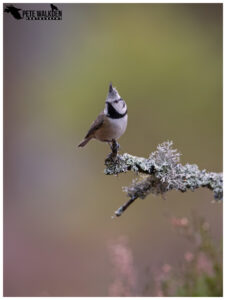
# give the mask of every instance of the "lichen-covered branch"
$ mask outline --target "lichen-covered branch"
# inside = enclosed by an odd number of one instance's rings
[[[116,161],[108,159],[105,162],[106,167],[105,172],[106,175],[115,175],[120,173],[124,173],[128,171],[133,171],[140,175],[137,179],[135,179],[130,187],[123,188],[131,199],[118,209],[115,213],[116,216],[120,216],[127,207],[138,198],[144,199],[147,195],[151,193],[156,195],[160,194],[162,195],[168,191],[173,190],[178,190],[182,192],[189,190],[193,191],[198,188],[203,187],[207,188],[213,191],[215,200],[223,200],[223,173],[218,173],[208,172],[205,170],[199,170],[198,166],[194,164],[190,164],[182,165],[180,162],[180,154],[174,149],[172,149],[172,142],[164,142],[158,146],[156,151],[152,153],[148,158],[137,157],[126,153],[122,155],[118,155]]]

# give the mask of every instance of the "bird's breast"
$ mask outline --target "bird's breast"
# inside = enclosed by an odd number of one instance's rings
[[[117,139],[122,135],[123,135],[127,127],[128,115],[125,115],[125,116],[119,119],[114,119],[107,117],[106,117],[102,126],[96,131],[95,136],[98,139],[102,141],[110,141],[113,139]]]

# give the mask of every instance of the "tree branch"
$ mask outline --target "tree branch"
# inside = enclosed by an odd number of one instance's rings
[[[174,149],[172,149],[172,142],[164,142],[158,146],[156,151],[151,154],[148,158],[137,157],[126,153],[122,155],[118,155],[116,160],[106,159],[105,163],[106,167],[105,172],[106,175],[116,175],[120,173],[124,173],[129,171],[133,171],[140,175],[137,179],[135,179],[130,187],[125,187],[124,190],[131,199],[128,201],[115,212],[115,216],[120,216],[128,207],[132,203],[138,198],[144,199],[147,195],[151,193],[156,195],[160,194],[162,195],[171,190],[178,190],[182,192],[189,190],[193,191],[198,188],[203,187],[207,188],[213,191],[215,200],[223,200],[223,173],[218,173],[208,172],[205,170],[199,170],[198,166],[194,164],[190,164],[182,165],[180,162],[180,154]]]

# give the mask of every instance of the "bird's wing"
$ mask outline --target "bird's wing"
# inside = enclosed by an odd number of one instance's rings
[[[86,138],[90,137],[93,133],[103,125],[105,117],[104,111],[102,111],[98,116],[94,122],[92,123],[90,128],[86,136],[84,137]]]

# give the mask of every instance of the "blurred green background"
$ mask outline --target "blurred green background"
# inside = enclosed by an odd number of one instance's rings
[[[145,267],[155,271],[162,263],[179,264],[189,244],[181,241],[168,225],[169,216],[189,216],[193,212],[204,217],[210,223],[216,244],[222,239],[222,204],[211,204],[213,194],[205,189],[187,193],[169,192],[165,201],[160,197],[150,196],[144,200],[137,200],[122,217],[112,221],[111,215],[127,198],[120,187],[130,184],[135,175],[127,174],[112,178],[104,175],[104,160],[109,151],[108,144],[92,141],[84,149],[78,149],[77,145],[85,135],[91,122],[103,108],[110,80],[116,86],[120,94],[127,101],[129,116],[128,128],[124,136],[119,140],[121,151],[146,157],[162,142],[172,140],[175,146],[182,154],[182,163],[196,163],[201,168],[216,172],[222,172],[222,4],[56,4],[63,13],[63,21],[34,21],[16,20],[9,14],[4,13],[4,296],[107,296],[112,279],[112,268],[107,245],[110,241],[123,235],[128,238],[138,275],[137,290],[141,292],[145,276]],[[15,6],[24,9],[50,9],[48,4],[19,4]]]

